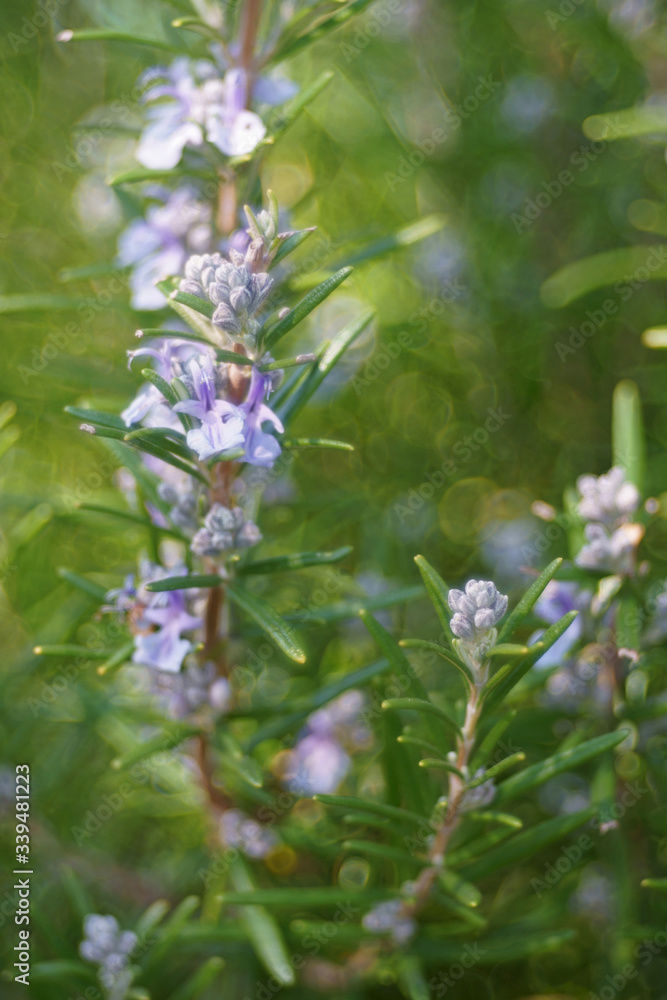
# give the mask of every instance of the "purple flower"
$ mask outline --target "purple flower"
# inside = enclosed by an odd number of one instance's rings
[[[192,649],[190,641],[182,638],[181,633],[200,627],[203,623],[200,618],[190,615],[186,608],[184,590],[167,591],[155,594],[144,590],[140,594],[146,605],[143,610],[142,619],[146,625],[158,626],[157,630],[136,635],[133,662],[174,673],[179,671],[184,658]],[[143,584],[181,574],[156,567],[152,573],[145,573]]]
[[[259,116],[245,109],[247,90],[247,77],[244,69],[236,67],[228,70],[223,81],[222,102],[209,105],[206,123],[208,139],[228,156],[240,156],[250,154],[266,134],[266,127]]]
[[[194,417],[200,421],[200,426],[187,432],[187,444],[196,452],[201,460],[240,448],[244,442],[243,428],[244,419],[242,410],[230,402],[216,398],[216,378],[214,366],[209,356],[203,355],[197,360],[190,361],[189,369],[195,398],[180,402],[173,407],[176,412],[182,412]]]
[[[128,351],[128,367],[136,357],[143,356],[150,357],[156,360],[155,371],[169,383],[173,375],[173,362],[182,362],[188,358],[195,352],[191,343],[170,338],[164,340],[153,342],[159,346],[139,348],[133,351]],[[144,419],[155,406],[164,402],[164,398],[157,387],[150,383],[142,386],[134,400],[122,411],[121,416],[127,427]]]
[[[294,792],[301,795],[327,794],[335,791],[348,772],[351,764],[350,758],[341,745],[334,736],[320,733],[310,733],[299,741],[290,755],[287,776],[289,780],[289,788]]]
[[[148,207],[145,219],[134,219],[119,237],[117,260],[118,265],[133,267],[130,282],[133,308],[140,310],[154,310],[165,306],[165,297],[155,286],[158,281],[170,275],[181,273],[188,256],[194,253],[203,253],[210,249],[213,238],[211,205],[197,199],[196,192],[187,186],[178,188],[171,194],[160,191],[160,197],[165,203]]]
[[[111,603],[101,606],[102,612],[126,612],[132,609],[137,603],[137,592],[135,584],[135,578],[133,574],[128,574],[125,579],[122,587],[110,590],[106,595],[106,600]]]
[[[218,76],[218,72],[212,63],[204,61],[194,62],[182,57],[175,60],[169,67],[152,72],[151,78],[163,80],[149,87],[144,96],[145,102],[151,104],[147,113],[148,120],[135,155],[139,162],[150,169],[170,169],[176,166],[187,146],[200,147],[206,139],[228,156],[249,155],[266,133],[266,129],[260,117],[245,108],[247,85],[244,71],[238,68],[229,70],[223,80]]]
[[[289,754],[285,775],[289,788],[298,795],[324,794],[334,792],[349,772],[351,760],[345,748],[356,750],[368,746],[370,734],[360,717],[364,702],[363,693],[351,689],[308,717],[306,730]]]
[[[536,615],[548,624],[554,624],[572,610],[582,611],[590,606],[591,595],[589,591],[582,591],[576,583],[551,580],[536,603],[534,608]],[[561,636],[537,661],[541,669],[559,665],[568,655],[583,633],[583,621],[580,613],[571,623]],[[541,629],[529,638],[529,644],[537,642],[543,633]]]
[[[250,388],[247,399],[239,407],[246,414],[244,427],[245,449],[245,461],[250,464],[267,467],[272,466],[281,451],[280,445],[274,436],[262,430],[262,424],[267,421],[280,433],[284,432],[283,424],[275,413],[263,402],[271,387],[271,378],[263,375],[253,368]]]
[[[143,100],[147,104],[158,101],[146,110],[148,123],[145,127],[135,154],[138,161],[148,169],[171,169],[177,165],[187,145],[200,146],[204,138],[203,130],[206,114],[206,106],[202,89],[195,80],[196,65],[185,57],[179,57],[168,67],[157,67],[141,78],[145,82],[150,79],[163,82],[157,82],[146,90]],[[213,64],[199,63],[199,69],[211,74],[215,72]]]

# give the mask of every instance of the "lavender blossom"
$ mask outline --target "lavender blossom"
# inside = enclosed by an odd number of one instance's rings
[[[261,533],[254,523],[246,519],[240,507],[227,508],[216,502],[206,516],[203,527],[197,533],[192,542],[191,548],[196,555],[214,557],[221,555],[225,551],[252,546],[261,540]]]
[[[158,281],[171,275],[181,273],[189,255],[204,253],[210,248],[213,238],[212,211],[209,203],[199,200],[195,191],[186,186],[177,188],[173,193],[160,192],[162,203],[148,208],[144,219],[133,219],[119,237],[118,244],[117,264],[122,267],[131,266],[130,286],[132,291],[131,305],[138,310],[152,310],[164,307],[166,298],[155,286]]]
[[[196,352],[190,342],[173,338],[154,341],[152,347],[143,347],[128,352],[128,367],[136,357],[150,357],[156,361],[154,367],[157,373],[169,383],[172,379],[176,365],[181,365]],[[157,387],[150,382],[142,386],[134,400],[122,411],[121,416],[127,427],[144,420],[157,405],[165,403],[164,397]],[[169,423],[174,424],[170,417]]]
[[[173,571],[155,567],[149,569],[145,567],[143,573],[143,583],[139,591],[140,627],[147,629],[135,635],[135,647],[132,658],[133,662],[173,673],[178,672],[185,657],[192,649],[191,642],[180,634],[202,626],[202,620],[190,614],[186,608],[184,591],[176,590],[153,593],[145,590],[145,584],[174,575],[181,575],[186,571],[179,569]],[[152,630],[152,626],[157,626],[157,630]]]
[[[267,132],[261,118],[245,108],[247,83],[242,69],[232,69],[221,79],[215,66],[207,61],[192,61],[180,56],[170,66],[152,70],[143,79],[150,84],[144,95],[144,102],[149,106],[147,112],[148,123],[144,129],[135,156],[142,165],[151,169],[171,169],[178,164],[186,147],[200,147],[208,140],[227,156],[249,155]]]
[[[584,520],[601,523],[611,528],[628,520],[637,510],[640,499],[639,493],[635,485],[626,479],[624,470],[616,465],[609,472],[598,477],[585,475],[578,478],[577,485],[580,495],[578,506],[578,512]]]
[[[335,791],[346,776],[351,766],[351,759],[347,751],[354,751],[368,745],[370,738],[369,730],[362,724],[360,716],[364,703],[363,694],[352,689],[308,717],[306,729],[289,755],[285,776],[290,790],[301,795],[327,794]]]
[[[278,416],[264,403],[265,396],[270,391],[272,384],[270,376],[263,375],[253,368],[248,396],[240,408],[245,414],[244,435],[245,461],[251,465],[271,467],[281,452],[280,446],[275,437],[262,429],[263,423],[268,422],[280,433],[284,433],[284,427]]]
[[[289,789],[299,795],[310,796],[317,794],[330,794],[336,790],[348,773],[351,766],[351,759],[334,735],[321,733],[310,733],[299,740],[291,754],[287,774]]]
[[[570,611],[574,610],[581,612],[590,609],[591,591],[583,590],[576,583],[551,580],[534,606],[535,614],[549,625],[554,624]],[[580,612],[563,634],[537,661],[540,668],[546,668],[560,664],[582,637],[584,626],[584,618]],[[527,644],[531,645],[539,640],[543,632],[539,630],[530,636]]]
[[[198,360],[192,360],[189,365],[189,380],[195,398],[177,403],[173,411],[186,413],[200,420],[200,426],[187,432],[187,444],[196,452],[201,460],[235,450],[243,446],[244,442],[243,428],[244,424],[243,412],[232,403],[216,398],[216,371],[209,355],[200,355]]]
[[[220,89],[221,101],[209,104],[206,121],[207,139],[228,156],[243,156],[251,153],[266,134],[266,128],[260,117],[246,108],[248,81],[245,70],[237,66],[226,73]]]

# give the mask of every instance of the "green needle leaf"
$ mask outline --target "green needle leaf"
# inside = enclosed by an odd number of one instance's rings
[[[525,752],[519,751],[505,758],[495,765],[485,770],[483,775],[467,784],[468,789],[474,788],[482,784],[489,779],[497,776],[516,764],[524,761],[526,758]]]
[[[468,686],[475,683],[472,672],[468,666],[456,658],[452,652],[438,643],[430,641],[417,639],[405,639],[399,641],[399,646],[409,649],[411,648],[422,649],[434,652],[456,669],[462,675]]]
[[[306,655],[301,646],[296,634],[289,624],[285,622],[268,602],[244,588],[231,584],[227,588],[227,593],[230,599],[250,616],[266,633],[287,656],[298,663],[305,663]]]
[[[598,809],[595,805],[575,813],[549,820],[514,836],[506,843],[488,852],[478,860],[464,867],[461,871],[461,876],[470,881],[477,880],[511,864],[523,862],[552,843],[560,842],[572,832],[593,817]]]
[[[310,353],[308,354],[302,354],[259,365],[258,367],[261,372],[265,372],[277,370],[281,370],[292,367],[298,367],[306,364],[310,364],[316,362],[317,358],[315,354]]]
[[[411,710],[432,715],[436,717],[459,736],[461,735],[461,728],[455,721],[441,709],[430,701],[417,698],[395,698],[383,701],[381,707],[386,710]]]
[[[453,765],[439,758],[424,758],[419,761],[420,767],[430,770],[439,770],[455,774],[461,778],[464,777],[461,771]]]
[[[667,276],[667,245],[652,244],[611,250],[578,260],[560,269],[548,278],[541,287],[540,295],[545,305],[551,308],[562,308],[592,291],[619,281],[627,282],[627,278],[640,268],[648,269],[650,280],[664,280]]]
[[[408,822],[420,826],[428,822],[426,817],[402,808],[355,797],[324,794],[317,794],[313,796],[314,800],[331,806],[343,808],[347,810],[353,809],[362,812],[367,812],[391,819]]]
[[[186,46],[178,46],[161,39],[154,39],[138,36],[131,33],[110,29],[65,29],[56,36],[56,41],[63,43],[74,41],[112,41],[150,47],[171,52],[182,53],[187,51]]]
[[[127,433],[128,428],[122,419],[118,416],[93,409],[84,408],[73,406],[66,406],[64,411],[76,418],[92,425],[114,429]]]
[[[550,757],[527,768],[498,785],[493,805],[504,804],[542,784],[563,771],[572,771],[581,764],[615,747],[627,737],[628,730],[622,729],[616,732],[605,734],[587,741],[573,748],[559,752]]]
[[[294,438],[283,440],[282,444],[284,449],[298,449],[317,448],[333,450],[338,450],[351,452],[355,450],[353,445],[346,442],[331,439],[317,438]]]
[[[183,985],[173,993],[169,995],[168,1000],[198,1000],[215,981],[224,967],[225,963],[224,959],[217,956],[213,956],[204,961],[202,965],[186,981]]]
[[[193,736],[197,735],[202,731],[199,727],[183,724],[174,724],[170,730],[162,732],[155,736],[141,743],[130,751],[114,759],[111,764],[114,771],[126,768],[157,753],[172,749]]]
[[[156,531],[169,536],[183,540],[185,536],[179,531],[175,529],[159,526],[141,515],[134,512],[97,504],[83,503],[78,503],[77,508],[82,510],[114,517],[135,524],[139,525],[151,531]]]
[[[493,822],[516,829],[520,829],[523,825],[522,821],[517,817],[510,814],[494,810],[490,810],[480,811],[472,810],[465,813],[465,817],[477,821],[486,823]]]
[[[103,601],[106,597],[108,589],[71,570],[62,567],[57,569],[57,575],[62,579],[86,593],[98,601]]]
[[[105,660],[114,652],[111,650],[93,650],[86,647],[74,644],[45,644],[35,646],[33,650],[35,655],[71,657],[82,657],[89,660]]]
[[[513,657],[524,656],[529,652],[529,648],[523,645],[508,643],[500,643],[492,648],[486,655],[491,658],[497,656],[504,656]]]
[[[499,644],[505,643],[519,625],[532,609],[546,587],[562,564],[563,561],[561,557],[554,559],[531,585],[509,615],[499,633],[498,640]]]
[[[324,281],[314,289],[269,330],[263,337],[264,348],[270,351],[280,339],[288,333],[322,302],[352,273],[352,267],[346,267]]]
[[[643,491],[645,473],[645,446],[641,402],[638,386],[632,380],[624,379],[616,387],[613,394],[612,417],[612,440],[613,464],[623,468],[627,479],[636,485],[641,495]]]
[[[209,319],[211,319],[215,311],[215,306],[210,300],[201,298],[199,296],[178,290],[170,292],[170,300],[185,306]]]
[[[295,553],[290,555],[278,556],[260,560],[256,560],[240,565],[237,570],[238,575],[259,574],[266,574],[307,568],[315,566],[337,563],[349,556],[354,549],[350,546],[345,546],[330,552],[313,552]]]
[[[427,863],[425,858],[422,860],[408,852],[372,841],[356,840],[345,840],[342,844],[343,849],[373,856],[382,859],[414,866],[421,867]]]
[[[367,312],[344,328],[331,342],[325,349],[319,359],[280,408],[279,415],[284,422],[292,420],[311,398],[329,373],[348,348],[371,322],[374,316],[373,312]]]
[[[545,631],[539,642],[530,647],[530,655],[517,663],[511,663],[503,667],[492,677],[483,690],[482,694],[487,710],[500,703],[540,657],[549,649],[566,630],[577,616],[578,611],[571,611]]]
[[[414,560],[418,567],[428,594],[435,608],[439,620],[445,634],[451,642],[454,638],[450,625],[450,611],[448,603],[448,594],[450,589],[442,578],[423,556],[417,555]]]
[[[150,592],[164,592],[176,590],[217,587],[224,582],[220,576],[216,575],[187,575],[183,576],[175,576],[156,581],[146,584],[146,589]]]
[[[667,878],[647,878],[641,881],[640,885],[645,888],[654,889],[663,892],[667,892]]]

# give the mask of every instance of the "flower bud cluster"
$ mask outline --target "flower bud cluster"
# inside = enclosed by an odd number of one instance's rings
[[[230,260],[226,260],[221,253],[190,257],[185,266],[185,278],[180,283],[180,290],[211,302],[216,306],[212,319],[213,323],[224,331],[232,341],[249,340],[252,344],[260,327],[255,316],[268,296],[273,284],[271,277],[265,272],[255,273],[253,269],[263,249],[263,241],[252,241],[244,256],[234,249],[229,252]]]
[[[473,669],[477,669],[481,660],[495,643],[497,638],[496,626],[507,610],[508,596],[500,594],[493,582],[472,580],[466,584],[465,591],[451,589],[448,596],[449,608],[454,612],[451,622],[451,630],[457,638],[456,647],[463,658]]]
[[[225,843],[230,847],[236,847],[249,858],[258,859],[264,858],[278,843],[278,839],[274,831],[254,820],[238,809],[227,809],[221,816],[220,824],[222,837]]]
[[[111,915],[88,914],[84,920],[84,938],[79,947],[81,957],[99,966],[98,977],[108,992],[109,997],[120,1000],[124,997],[132,981],[132,972],[128,967],[130,955],[138,941],[137,935],[130,931],[121,931],[117,920]]]
[[[410,914],[407,904],[414,888],[414,882],[404,882],[400,890],[402,898],[398,898],[379,903],[368,912],[362,919],[362,925],[366,931],[377,934],[389,934],[394,944],[399,945],[407,943],[415,934],[417,927],[416,922]]]
[[[228,508],[216,502],[204,519],[204,526],[195,534],[191,546],[192,551],[199,556],[217,557],[230,550],[249,547],[258,543],[262,537],[260,531],[252,521],[246,519],[243,510],[238,507]]]
[[[616,574],[631,575],[634,570],[636,549],[644,534],[643,526],[630,520],[638,508],[640,497],[636,486],[627,480],[623,469],[617,466],[607,473],[597,477],[590,475],[581,476],[576,482],[580,497],[577,508],[580,515],[587,523],[584,530],[586,540],[575,561],[582,568]]]

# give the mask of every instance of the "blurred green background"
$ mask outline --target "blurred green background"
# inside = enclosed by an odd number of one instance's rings
[[[364,302],[375,307],[377,323],[298,427],[306,434],[350,440],[355,453],[309,452],[293,464],[289,481],[275,485],[260,522],[271,552],[355,546],[345,566],[354,583],[335,576],[335,596],[417,583],[413,554],[423,552],[451,583],[484,572],[515,594],[522,566],[561,554],[559,540],[544,555],[534,546],[545,530],[529,509],[537,498],[560,506],[563,490],[577,475],[610,467],[611,393],[621,377],[634,378],[643,398],[650,462],[647,496],[667,484],[667,383],[661,354],[642,346],[639,334],[667,318],[663,283],[645,283],[629,299],[603,289],[556,311],[540,299],[540,286],[558,268],[585,255],[660,238],[632,228],[627,210],[638,199],[662,200],[667,192],[664,145],[633,140],[597,145],[581,131],[586,117],[631,106],[666,87],[667,22],[662,3],[483,0],[379,3],[283,68],[302,85],[330,67],[336,78],[264,162],[260,182],[275,191],[295,227],[316,225],[319,233],[300,250],[296,265],[305,274],[353,259],[357,248],[432,215],[443,215],[445,225],[427,239],[358,266],[352,280],[311,318],[305,341],[317,344]],[[98,913],[122,898],[130,911],[161,895],[185,894],[201,861],[202,821],[145,803],[121,813],[80,851],[71,828],[104,793],[111,748],[105,687],[89,677],[35,712],[31,705],[59,669],[32,656],[34,642],[89,636],[92,603],[57,576],[59,566],[85,573],[112,587],[131,569],[141,534],[74,511],[71,500],[109,501],[114,490],[100,445],[79,432],[62,407],[83,399],[102,408],[121,406],[138,385],[124,363],[135,329],[150,319],[129,310],[127,290],[109,277],[63,283],[63,270],[110,261],[132,197],[112,193],[104,181],[127,158],[134,139],[116,127],[99,142],[81,128],[102,107],[127,98],[141,70],[157,61],[149,50],[110,44],[58,45],[53,36],[64,27],[121,26],[145,35],[168,37],[178,9],[166,3],[79,0],[41,5],[5,0],[0,15],[2,113],[0,117],[0,294],[33,293],[74,299],[69,310],[57,297],[31,313],[2,308],[0,391],[6,423],[0,443],[2,697],[0,740],[7,763],[30,760],[34,771],[35,835],[43,856],[41,957],[75,948],[80,922],[70,907],[58,920],[64,866],[72,865],[94,890]],[[344,655],[349,663],[368,663],[372,648],[357,632],[329,630],[309,640],[324,673]],[[558,351],[610,294],[619,307],[576,351]],[[276,600],[284,609],[308,608],[317,573],[300,582],[283,581]],[[667,560],[667,529],[646,539],[653,558]],[[431,615],[421,600],[407,610],[413,634]],[[564,169],[574,180],[553,197]],[[311,683],[298,675],[287,684]]]

